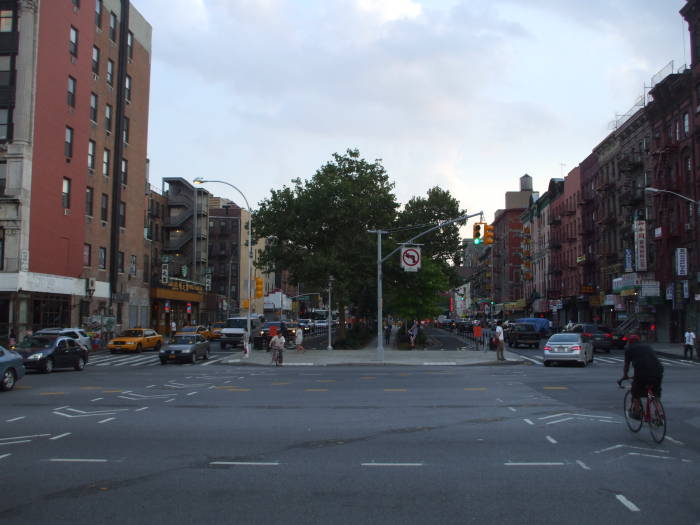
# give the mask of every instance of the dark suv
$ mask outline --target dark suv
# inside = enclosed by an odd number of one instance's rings
[[[88,362],[88,351],[74,339],[66,336],[44,335],[35,335],[27,337],[17,345],[16,351],[22,356],[24,365],[27,370],[38,370],[49,374],[56,368],[73,368],[77,371],[83,370]]]
[[[588,341],[592,343],[594,350],[599,349],[609,353],[613,345],[613,335],[610,329],[601,325],[583,323],[585,324],[576,324],[568,331],[582,334],[584,341]]]

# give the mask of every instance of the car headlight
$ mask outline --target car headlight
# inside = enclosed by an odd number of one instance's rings
[[[43,358],[44,356],[43,352],[39,352],[29,356],[28,359],[33,360],[38,360]]]
[[[182,350],[182,353],[190,353],[192,352],[192,348],[187,348]]]

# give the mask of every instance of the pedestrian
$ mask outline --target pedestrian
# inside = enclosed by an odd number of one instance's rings
[[[171,341],[173,340],[176,333],[176,327],[177,329],[176,321],[173,319],[170,324],[170,335]]]
[[[16,334],[14,328],[10,328],[9,336],[8,339],[8,343],[11,349],[14,349],[16,346]]]
[[[304,337],[303,330],[303,326],[299,325],[296,331],[295,338],[296,351],[299,352],[304,352],[304,348],[302,345]]]
[[[409,329],[408,333],[411,346],[411,348],[415,348],[415,343],[418,333],[418,325],[417,320],[414,320],[413,323],[412,327]]]
[[[391,344],[390,343],[391,336],[392,330],[392,326],[390,322],[387,322],[387,323],[384,329],[384,343],[387,345]]]
[[[693,360],[693,352],[695,345],[696,337],[693,331],[689,328],[687,328],[684,335],[684,358],[688,359]]]
[[[285,339],[280,332],[276,332],[269,342],[269,347],[272,351],[272,362],[277,366],[281,366],[283,361],[283,352],[285,344]]]
[[[496,327],[495,331],[497,342],[496,350],[497,354],[497,360],[505,361],[504,352],[504,333],[502,325],[502,321],[499,320]]]

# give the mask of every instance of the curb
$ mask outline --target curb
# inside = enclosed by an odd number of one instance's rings
[[[421,366],[425,367],[442,366],[470,367],[475,366],[500,366],[523,365],[533,365],[525,360],[508,360],[504,362],[496,361],[484,361],[472,363],[442,362],[429,362],[417,363],[395,362],[349,362],[327,363],[286,363],[281,366],[286,367],[326,367],[343,366],[347,367],[374,366]],[[258,363],[249,361],[242,359],[232,359],[230,360],[221,360],[219,364],[230,366],[274,367],[273,363]]]

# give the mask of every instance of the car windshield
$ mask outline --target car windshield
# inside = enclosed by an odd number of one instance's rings
[[[576,334],[562,333],[554,335],[549,339],[548,343],[570,343],[579,342],[579,336]]]
[[[123,332],[122,333],[121,337],[142,337],[143,335],[143,331],[141,330],[127,330]]]
[[[26,337],[23,341],[19,343],[18,348],[50,348],[55,340],[55,337],[41,336],[33,336],[29,337]]]
[[[176,336],[174,339],[172,344],[181,345],[187,345],[194,344],[195,340],[195,336]]]
[[[281,324],[280,322],[267,322],[263,325],[263,329],[268,329],[272,326],[274,326],[278,328],[280,328]]]
[[[242,329],[246,328],[247,324],[247,319],[228,319],[225,324],[226,329],[227,328],[233,328]]]

